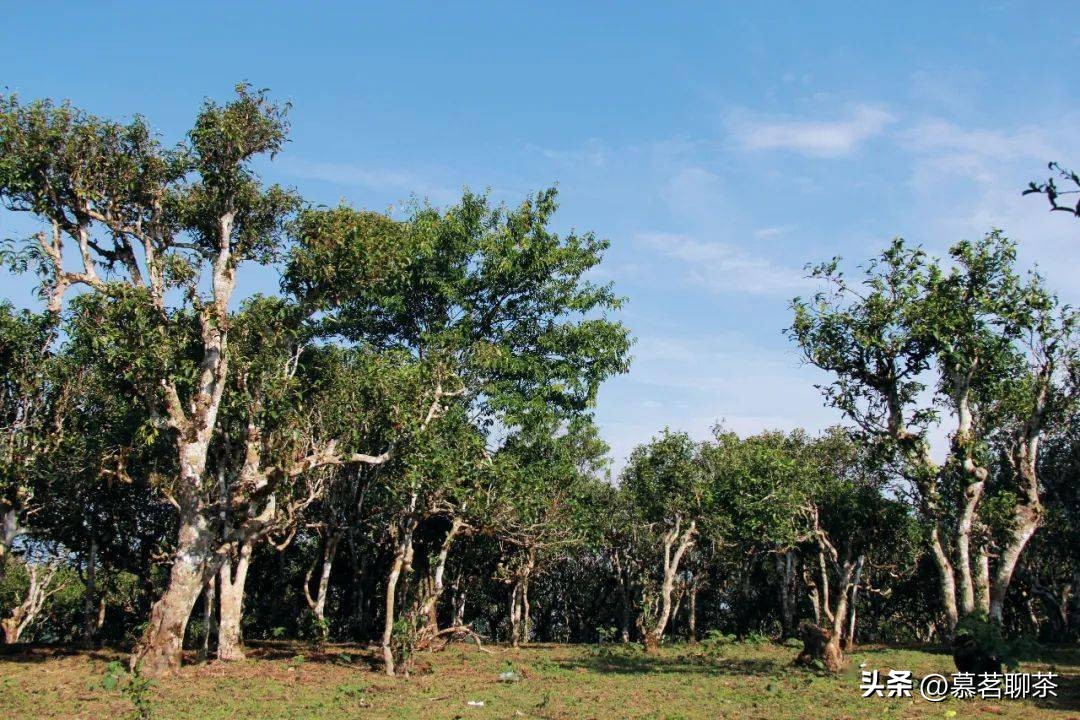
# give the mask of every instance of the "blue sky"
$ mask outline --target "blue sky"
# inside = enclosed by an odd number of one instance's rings
[[[704,437],[717,419],[740,432],[799,426],[821,428],[838,420],[812,386],[823,377],[801,363],[783,334],[791,296],[810,292],[802,266],[838,254],[854,262],[873,254],[898,234],[940,253],[950,242],[1000,227],[1020,241],[1022,261],[1037,264],[1066,299],[1080,303],[1080,223],[1018,193],[1029,179],[1042,177],[1049,159],[1080,165],[1080,4],[1023,2],[670,4],[666,3],[198,3],[22,3],[6,8],[0,34],[0,84],[26,98],[68,98],[91,112],[117,117],[143,113],[168,141],[181,137],[205,96],[226,100],[234,83],[245,79],[293,102],[291,143],[263,175],[296,187],[310,200],[387,210],[415,193],[439,205],[451,202],[465,185],[513,203],[529,192],[558,181],[562,200],[559,229],[593,230],[613,242],[601,274],[630,299],[622,316],[638,337],[632,371],[603,388],[596,414],[617,460],[666,424]],[[0,296],[29,304],[30,281],[0,273]],[[0,214],[0,236],[25,233],[25,221]],[[272,290],[268,275],[249,272],[243,291]]]

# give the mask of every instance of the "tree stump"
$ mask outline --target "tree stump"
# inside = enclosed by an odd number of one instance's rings
[[[812,666],[819,661],[826,671],[833,674],[839,673],[843,666],[844,661],[837,637],[835,639],[830,631],[805,620],[799,627],[799,635],[805,644],[795,662],[797,665]]]

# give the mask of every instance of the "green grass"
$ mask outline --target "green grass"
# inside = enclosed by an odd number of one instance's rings
[[[1059,649],[1021,665],[1024,672],[1051,669],[1062,674],[1056,699],[946,701],[935,705],[920,699],[863,699],[859,690],[859,665],[866,662],[866,669],[911,669],[917,678],[931,672],[950,673],[954,669],[949,655],[920,650],[866,647],[852,654],[846,674],[828,678],[790,666],[797,649],[773,644],[667,647],[648,657],[635,648],[544,645],[518,649],[492,647],[491,654],[463,645],[420,656],[412,678],[386,678],[377,672],[374,653],[354,646],[333,646],[317,653],[301,645],[274,643],[255,648],[256,659],[233,664],[190,665],[175,677],[156,682],[150,691],[156,719],[263,720],[306,718],[708,718],[1025,718],[1080,718],[1080,651]],[[74,653],[38,649],[0,656],[0,719],[13,720],[36,718],[103,718],[123,720],[132,706],[116,692],[100,688],[100,680],[114,652]],[[511,667],[516,672],[513,682],[498,677]],[[484,707],[468,706],[469,701],[483,701]]]

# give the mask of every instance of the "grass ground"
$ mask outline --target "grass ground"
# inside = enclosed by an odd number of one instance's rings
[[[1080,718],[1080,649],[1056,650],[1020,668],[1027,672],[1053,670],[1061,674],[1057,698],[1017,700],[948,700],[935,704],[920,699],[861,698],[858,669],[911,669],[916,676],[954,671],[950,656],[923,650],[865,647],[853,654],[847,674],[827,678],[790,667],[797,649],[778,645],[673,646],[649,657],[634,648],[546,645],[517,649],[490,647],[491,654],[463,645],[419,657],[412,678],[388,678],[378,674],[371,652],[352,646],[333,646],[320,653],[302,645],[267,644],[253,649],[254,658],[241,663],[188,665],[178,676],[154,683],[150,690],[153,718],[214,720],[329,718],[710,718],[992,718]],[[108,661],[121,657],[112,651],[71,652],[37,648],[0,654],[0,719],[9,720],[48,718],[129,718],[133,705],[117,691],[100,687]],[[499,676],[510,668],[520,680],[504,681]]]

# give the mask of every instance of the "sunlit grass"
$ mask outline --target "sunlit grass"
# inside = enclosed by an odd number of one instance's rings
[[[188,665],[178,676],[156,683],[152,690],[155,717],[200,719],[389,718],[894,718],[1007,717],[1031,719],[1080,717],[1080,651],[1058,649],[1021,667],[1030,672],[1051,668],[1064,675],[1057,699],[947,701],[935,704],[915,699],[863,699],[859,691],[859,665],[871,669],[910,669],[918,677],[931,672],[950,673],[954,669],[949,655],[914,649],[866,647],[853,654],[845,675],[826,677],[790,667],[798,649],[773,644],[751,645],[732,643],[722,645],[674,646],[648,657],[637,648],[539,645],[516,650],[493,646],[490,654],[469,646],[454,646],[438,654],[420,655],[412,678],[387,678],[378,673],[373,653],[353,646],[334,646],[317,653],[301,645],[279,644],[258,647],[255,659],[235,664]],[[100,679],[113,652],[59,654],[39,650],[0,657],[0,719],[17,720],[36,718],[124,718],[132,709],[125,699],[100,687]],[[515,680],[499,679],[512,668]]]

